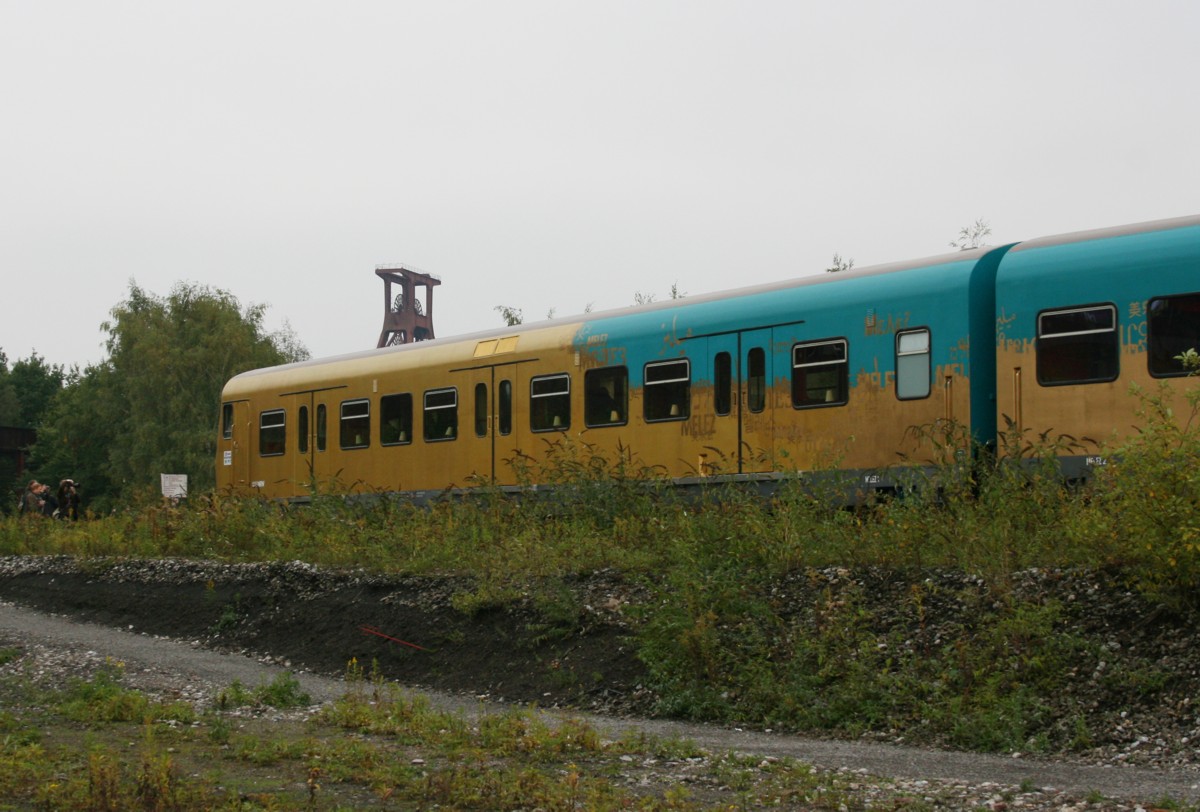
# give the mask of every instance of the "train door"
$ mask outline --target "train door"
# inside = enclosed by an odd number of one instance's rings
[[[221,475],[217,481],[234,493],[244,493],[248,490],[250,455],[252,453],[249,403],[244,400],[224,403],[222,409],[221,437],[219,442]]]
[[[492,438],[493,481],[497,484],[511,485],[516,484],[516,476],[511,463],[515,456],[517,448],[516,429],[515,421],[519,399],[518,372],[520,367],[513,365],[493,368],[493,380],[492,403],[493,407]]]
[[[314,481],[315,431],[314,393],[308,392],[295,395],[295,449],[292,481],[298,491],[302,491]]]
[[[305,394],[308,402],[300,404],[308,406],[307,451],[301,454],[302,460],[298,473],[298,480],[308,483],[310,488],[322,489],[333,486],[338,477],[339,471],[335,469],[335,462],[329,446],[331,434],[336,442],[338,417],[338,401],[333,390],[321,390]]]
[[[465,379],[462,388],[466,419],[459,436],[466,444],[472,475],[492,484],[514,484],[515,479],[508,461],[512,459],[516,450],[515,411],[519,391],[516,365],[508,364],[462,370]]]
[[[774,456],[774,416],[772,386],[773,380],[771,341],[772,332],[769,328],[739,333],[741,371],[739,388],[742,403],[741,422],[742,473],[771,472],[777,468]]]
[[[738,362],[739,354],[736,335],[723,335],[708,338],[706,361],[710,368],[711,397],[706,405],[703,398],[699,399],[693,421],[713,420],[713,431],[706,434],[706,447],[701,458],[700,473],[704,475],[739,473],[741,469],[740,398],[737,393],[739,388]]]
[[[770,471],[774,468],[774,420],[773,416],[771,330],[767,328],[714,335],[707,338],[708,362],[712,387],[711,408],[713,424],[711,452],[701,463],[707,473],[750,473]],[[693,416],[707,421],[707,414]]]

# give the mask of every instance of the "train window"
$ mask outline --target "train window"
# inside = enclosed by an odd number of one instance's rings
[[[1200,351],[1200,293],[1156,298],[1148,302],[1148,361],[1150,374],[1155,377],[1171,377],[1188,375],[1191,371],[1185,368],[1178,358],[1189,350]]]
[[[488,432],[488,406],[487,385],[481,382],[475,385],[475,432],[477,437],[486,437]]]
[[[501,435],[509,435],[512,431],[512,382],[506,379],[500,382],[498,394],[498,430]]]
[[[731,413],[732,399],[732,371],[731,354],[727,352],[719,352],[714,358],[713,384],[714,388],[713,398],[714,402],[714,410],[717,415],[727,415]]]
[[[327,441],[327,409],[325,404],[318,404],[316,412],[317,419],[316,424],[316,441],[317,451],[322,452],[326,451]]]
[[[309,441],[309,410],[308,406],[301,406],[298,411],[298,420],[297,431],[298,449],[300,453],[307,453]]]
[[[1039,313],[1038,317],[1036,374],[1041,385],[1059,385],[1101,382],[1115,380],[1119,373],[1119,341],[1115,306],[1108,304]]]
[[[345,449],[352,449],[365,448],[369,446],[370,423],[370,401],[362,399],[342,402],[340,408],[340,448]]]
[[[818,341],[795,345],[792,352],[792,403],[795,408],[806,408],[845,405],[848,401],[848,366],[847,343],[844,339]]]
[[[457,431],[457,388],[447,388],[445,389],[429,390],[424,393],[423,437],[426,442],[450,441],[456,439]]]
[[[584,382],[585,392],[585,425],[589,427],[624,425],[628,419],[628,373],[625,366],[588,370],[585,374]]]
[[[410,393],[384,395],[380,399],[380,445],[395,445],[412,443],[413,400]]]
[[[922,329],[900,332],[896,334],[895,390],[898,400],[927,398],[931,392],[930,345],[930,330]]]
[[[284,454],[286,449],[286,415],[284,410],[278,409],[260,413],[259,452],[261,456],[274,456]]]
[[[570,378],[567,374],[531,378],[530,398],[530,423],[532,431],[545,431],[566,430],[570,425]]]
[[[222,407],[222,437],[226,440],[232,439],[233,434],[234,408],[232,403],[224,403]]]
[[[643,390],[644,418],[647,422],[688,419],[690,413],[690,362],[687,358],[680,360],[647,364],[644,368],[644,386]]]
[[[765,351],[758,346],[750,349],[747,355],[747,405],[750,412],[759,413],[763,411],[765,406],[766,378]]]

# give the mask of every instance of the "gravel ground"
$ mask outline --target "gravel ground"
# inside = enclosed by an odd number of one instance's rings
[[[734,751],[765,759],[792,758],[848,776],[864,804],[893,808],[896,796],[916,798],[943,809],[1152,809],[1169,799],[1190,804],[1200,803],[1200,759],[1192,742],[1196,719],[1190,705],[1136,715],[1112,709],[1113,726],[1126,726],[1084,757],[1052,759],[1019,755],[990,756],[866,741],[836,741],[628,717],[629,708],[593,691],[590,705],[626,715],[570,713],[583,718],[615,738],[627,727],[636,727],[653,736],[687,738],[712,753]],[[305,663],[267,645],[231,647],[201,634],[155,634],[149,611],[166,614],[147,589],[146,576],[112,567],[81,574],[74,562],[46,559],[0,559],[0,597],[21,601],[0,603],[0,646],[20,646],[25,656],[6,665],[52,681],[87,674],[111,658],[124,663],[127,682],[146,691],[205,705],[236,679],[247,685],[267,684],[284,669],[292,672],[315,701],[324,702],[342,694],[343,686],[330,669],[305,669]],[[156,565],[159,578],[179,596],[185,584],[202,583],[210,594],[236,582],[250,596],[255,578],[243,568],[234,575],[217,565],[180,562]],[[488,710],[509,685],[492,683],[473,693],[453,684],[450,691],[426,691],[434,704],[470,714]],[[283,580],[295,602],[316,597],[323,575],[299,564],[250,569],[264,581]],[[685,782],[702,765],[685,761],[637,766],[638,781]],[[183,602],[177,604],[173,626],[209,629],[227,615],[228,601],[210,599],[212,616],[199,617]],[[96,609],[114,594],[141,595],[142,614]],[[599,582],[595,603],[619,614],[620,594],[605,594],[614,585]],[[358,581],[325,587],[376,600],[380,597]],[[390,605],[431,586],[413,583],[399,592],[389,583]],[[614,638],[594,628],[598,646],[612,646]],[[367,645],[379,638],[360,632],[354,645]],[[41,601],[28,599],[34,589],[42,589]],[[104,624],[80,622],[81,615]]]

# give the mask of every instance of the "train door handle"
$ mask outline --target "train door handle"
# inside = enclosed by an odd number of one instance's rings
[[[1013,385],[1014,413],[1013,417],[1018,435],[1023,431],[1022,386],[1022,367],[1014,367]]]

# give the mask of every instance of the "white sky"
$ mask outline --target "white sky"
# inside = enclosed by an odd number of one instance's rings
[[[993,243],[1200,212],[1200,4],[1193,0],[920,2],[655,0],[410,2],[0,0],[0,346],[12,362],[35,350],[51,363],[83,365],[104,358],[100,325],[127,293],[130,280],[161,296],[182,279],[230,291],[244,304],[267,303],[270,329],[288,322],[315,357],[374,347],[384,312],[376,264],[402,262],[442,277],[434,297],[438,336],[502,325],[496,304],[520,307],[528,320],[632,304],[636,292],[666,298],[673,282],[690,295],[823,271],[836,251],[861,266],[943,253],[960,228],[984,217]]]

